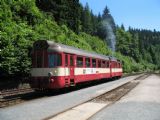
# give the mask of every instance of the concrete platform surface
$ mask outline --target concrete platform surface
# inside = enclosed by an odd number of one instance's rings
[[[140,84],[129,93],[121,99],[121,100],[114,104],[105,108],[99,112],[95,115],[90,118],[90,120],[160,120],[160,76],[155,75],[151,75],[151,76],[142,81],[141,82]]]
[[[101,109],[106,106],[106,104],[100,103],[86,102],[88,103],[85,103],[77,107],[73,108],[70,110],[56,116],[48,120],[85,120],[87,119]]]

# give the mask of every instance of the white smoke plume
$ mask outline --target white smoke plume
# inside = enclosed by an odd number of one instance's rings
[[[115,35],[113,31],[113,29],[109,20],[106,19],[102,21],[102,24],[105,30],[106,34],[106,41],[109,46],[109,48],[113,51],[111,52],[115,52],[116,48],[115,47],[116,43],[116,39]]]

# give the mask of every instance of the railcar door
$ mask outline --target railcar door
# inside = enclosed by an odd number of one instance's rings
[[[74,55],[66,54],[65,55],[65,81],[66,87],[73,86],[75,85],[74,76]]]
[[[74,55],[70,55],[69,59],[70,65],[69,67],[70,71],[70,86],[75,86],[74,72]]]
[[[110,77],[112,77],[113,73],[112,69],[113,71],[112,67],[113,69],[112,61],[110,59],[110,65],[109,63],[110,67]]]
[[[69,59],[70,57],[70,79],[74,79],[74,56],[72,55],[70,55]]]

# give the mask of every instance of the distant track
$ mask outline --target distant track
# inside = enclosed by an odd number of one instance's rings
[[[1,91],[1,94],[0,95],[3,97],[12,96],[20,94],[28,93],[29,92],[33,92],[33,89],[29,88],[25,88],[21,89],[17,89],[5,90]]]
[[[29,93],[34,92],[34,90],[30,88],[25,88],[27,89],[23,88],[25,89],[18,89],[8,90],[4,90],[0,92],[0,108],[5,107],[19,103],[23,101],[25,101],[21,99],[21,95],[23,95]]]

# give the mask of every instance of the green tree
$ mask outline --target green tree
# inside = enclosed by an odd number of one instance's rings
[[[139,38],[138,34],[133,34],[132,37],[130,47],[129,45],[130,51],[131,51],[130,56],[136,60],[138,62],[141,60],[139,50]]]
[[[116,51],[121,53],[126,56],[130,56],[131,50],[130,49],[132,37],[130,33],[126,32],[122,29],[121,28],[117,28],[116,35],[117,40],[116,45]]]
[[[36,3],[39,8],[44,11],[47,12],[47,13],[52,15],[56,22],[60,25],[66,25],[71,29],[77,33],[79,33],[80,29],[80,7],[79,0],[69,0],[71,1],[65,0],[36,0]]]
[[[91,16],[90,9],[88,3],[86,3],[86,5],[82,14],[82,30],[87,33],[90,34],[92,33],[92,27],[91,20]]]

